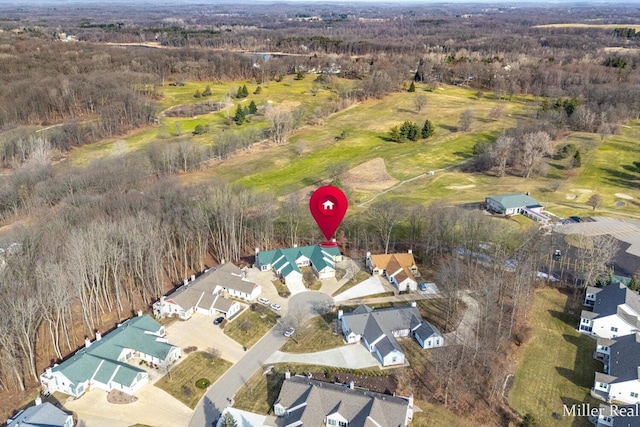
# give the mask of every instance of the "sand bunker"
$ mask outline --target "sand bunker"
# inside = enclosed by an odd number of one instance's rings
[[[570,191],[583,194],[588,193],[592,193],[593,191],[594,190],[586,189],[571,189]]]
[[[615,193],[615,196],[618,198],[628,200],[633,200],[633,197],[629,195],[622,193]]]
[[[470,184],[468,185],[453,185],[447,186],[444,188],[455,190],[463,190],[473,188],[477,186],[474,184]]]

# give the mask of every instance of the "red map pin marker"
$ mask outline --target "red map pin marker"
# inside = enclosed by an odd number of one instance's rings
[[[327,240],[329,241],[339,226],[345,215],[348,207],[348,202],[346,196],[339,188],[332,186],[324,186],[317,189],[311,196],[309,203],[310,212]]]

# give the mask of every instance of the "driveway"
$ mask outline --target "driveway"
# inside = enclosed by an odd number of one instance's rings
[[[219,416],[221,412],[228,404],[228,399],[232,398],[248,379],[266,363],[266,359],[281,347],[288,340],[283,335],[282,325],[276,325],[259,341],[245,353],[244,357],[240,360],[212,385],[198,404],[189,423],[189,427],[209,427]],[[288,310],[285,314],[282,321],[286,321],[287,316],[296,316],[296,320],[305,321],[333,303],[332,298],[319,292],[310,291],[295,295],[289,299]]]
[[[191,346],[196,346],[198,350],[205,351],[213,348],[219,352],[220,357],[233,363],[235,363],[243,357],[245,353],[241,345],[234,340],[228,337],[219,326],[213,325],[213,321],[218,316],[207,316],[196,312],[190,319],[186,321],[178,320],[166,327],[167,337],[170,343],[184,349]]]
[[[272,354],[265,362],[270,364],[279,363],[301,363],[336,367],[352,369],[362,369],[372,367],[379,367],[380,365],[377,359],[370,353],[366,350],[362,344],[358,344],[346,345],[333,349],[312,353],[295,354],[291,353],[286,353],[278,351]]]
[[[386,292],[385,288],[380,280],[379,276],[371,276],[371,277],[353,287],[338,295],[334,299],[336,303],[358,298],[362,298],[367,296],[379,294]]]
[[[466,291],[461,293],[461,300],[466,304],[467,308],[460,322],[456,331],[448,333],[444,335],[445,345],[448,345],[456,343],[471,346],[475,345],[475,341],[476,337],[474,332],[475,326],[478,320],[479,312],[478,302]]]
[[[107,402],[107,393],[98,389],[92,390],[76,400],[70,400],[63,405],[65,409],[77,413],[78,419],[83,421],[87,427],[127,427],[137,423],[157,427],[178,427],[188,425],[192,410],[162,390],[148,383],[140,391],[136,393],[137,401],[129,404],[114,404]]]

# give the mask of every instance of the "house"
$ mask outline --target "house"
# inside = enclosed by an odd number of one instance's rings
[[[199,277],[192,276],[191,281],[187,281],[179,288],[170,294],[163,297],[153,305],[154,314],[158,317],[176,315],[184,320],[188,319],[196,312],[211,316],[222,314],[229,319],[241,310],[241,306],[237,301],[226,299],[225,295],[250,302],[255,300],[262,292],[262,287],[246,279],[243,271],[231,263],[226,263],[214,269],[209,269]]]
[[[256,267],[261,271],[266,271],[273,270],[278,277],[284,278],[286,286],[297,285],[303,285],[303,275],[299,267],[310,266],[316,276],[320,279],[334,278],[336,273],[335,264],[343,259],[338,247],[325,247],[318,245],[311,245],[309,246],[289,248],[266,251],[262,252],[256,249]]]
[[[370,273],[376,275],[382,275],[386,277],[389,282],[395,286],[401,291],[405,291],[409,290],[416,291],[417,287],[417,283],[416,276],[420,276],[411,249],[407,253],[385,254],[372,255],[369,251],[366,255],[366,266]]]
[[[74,427],[73,416],[65,412],[48,402],[42,402],[38,395],[35,405],[20,411],[7,420],[7,427]]]
[[[348,386],[331,383],[327,383],[299,376],[285,378],[277,400],[274,404],[274,413],[277,417],[276,425],[280,427],[302,426],[307,427],[335,426],[362,427],[368,426],[403,427],[407,426],[413,417],[413,396],[403,397],[382,394],[355,388],[352,383]]]
[[[604,373],[596,372],[594,384],[592,391],[593,395],[606,401],[627,404],[635,404],[640,403],[640,333],[633,334],[620,337],[606,342],[600,339],[596,351],[596,357],[604,362]]]
[[[444,343],[444,338],[433,325],[422,319],[414,301],[410,306],[397,307],[375,310],[365,305],[360,306],[350,313],[345,313],[341,310],[338,311],[338,318],[346,342],[351,344],[361,342],[369,352],[374,354],[382,366],[388,366],[405,363],[405,354],[395,338],[413,336],[422,348],[429,348],[442,347]]]
[[[534,198],[526,194],[517,193],[501,195],[490,196],[485,199],[486,209],[490,212],[503,215],[517,215],[521,214],[535,221],[539,222],[548,223],[551,219],[543,214],[543,206]]]
[[[181,357],[181,348],[171,345],[164,337],[165,329],[151,317],[139,312],[139,316],[128,320],[103,337],[97,331],[95,342],[85,339],[85,347],[61,363],[48,368],[40,376],[40,381],[46,391],[51,392],[59,391],[77,398],[94,387],[107,391],[119,390],[132,395],[149,381],[149,374],[144,370],[127,363],[133,358],[167,368]]]
[[[640,405],[625,405],[621,406],[613,405],[601,405],[598,409],[598,416],[595,422],[595,427],[640,427]]]
[[[593,336],[605,338],[614,338],[634,333],[640,329],[640,295],[621,283],[609,285],[603,288],[587,286],[584,306],[592,307],[592,311],[582,310],[579,331]]]

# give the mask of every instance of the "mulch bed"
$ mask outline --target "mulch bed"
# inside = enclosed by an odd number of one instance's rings
[[[312,373],[312,378],[319,381],[323,381],[333,383],[349,384],[353,380],[356,387],[365,388],[371,391],[386,394],[392,394],[396,392],[398,386],[397,381],[393,376],[372,376],[358,375],[341,372],[336,372],[331,374],[331,378],[326,378],[324,371],[323,372]]]
[[[125,404],[132,403],[138,400],[138,398],[134,396],[129,395],[118,390],[111,390],[107,395],[107,402],[115,404]]]

